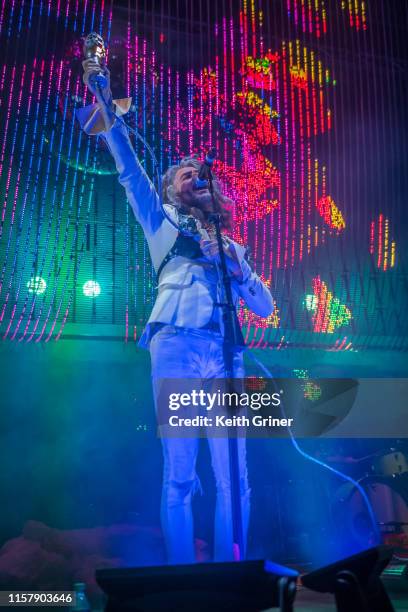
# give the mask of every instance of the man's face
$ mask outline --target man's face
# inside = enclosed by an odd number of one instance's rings
[[[204,211],[212,211],[212,206],[211,196],[208,187],[197,190],[193,189],[194,182],[198,175],[198,170],[192,166],[178,168],[173,182],[173,186],[176,195],[180,201],[190,207],[193,206],[199,208]]]

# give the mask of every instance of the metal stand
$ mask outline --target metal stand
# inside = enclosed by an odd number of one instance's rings
[[[393,612],[394,608],[384,587],[379,576],[375,576],[370,579],[368,583],[362,583],[359,577],[353,572],[345,570],[338,573],[335,579],[335,584],[334,593],[338,612]]]
[[[227,270],[226,257],[224,252],[221,231],[221,221],[220,214],[215,212],[215,200],[211,168],[207,166],[207,178],[212,201],[213,211],[208,219],[214,224],[219,251],[220,263],[217,267],[220,283],[223,288],[223,301],[217,305],[221,307],[224,326],[223,353],[227,392],[232,391],[234,374],[233,359],[233,351],[236,346],[245,346],[232,297],[231,280]],[[235,428],[229,428],[228,436],[231,500],[233,531],[233,557],[237,562],[245,557],[242,515],[238,450],[238,441],[235,433]]]
[[[296,580],[291,579],[284,577],[286,578],[280,578],[278,583],[279,595],[279,606],[280,612],[293,612],[294,608],[293,606],[296,595]]]
[[[384,546],[378,546],[361,552],[314,571],[301,577],[302,585],[314,591],[334,594],[336,602],[336,608],[338,612],[393,612],[393,606],[381,580],[381,575],[392,557],[392,549]]]

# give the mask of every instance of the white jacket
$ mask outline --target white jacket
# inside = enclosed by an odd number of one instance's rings
[[[220,293],[216,266],[205,258],[193,259],[177,256],[165,264],[160,274],[157,298],[146,328],[139,344],[145,348],[149,345],[152,323],[162,323],[187,328],[201,328],[210,322],[218,322],[222,331],[222,317],[221,308],[215,306],[215,302],[220,302]],[[137,220],[142,227],[148,244],[151,257],[156,271],[174,244],[179,232],[166,218],[162,211],[156,190],[136,157],[126,129],[120,122],[116,121],[112,128],[102,134],[114,158],[119,175],[119,181],[126,190],[127,197]],[[239,284],[233,276],[232,281],[232,291],[235,305],[241,296],[251,311],[265,318],[273,311],[273,301],[270,292],[245,260],[245,248],[232,241],[244,278]],[[166,206],[166,212],[177,224],[178,214],[174,207]]]

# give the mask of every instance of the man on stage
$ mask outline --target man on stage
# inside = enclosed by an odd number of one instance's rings
[[[119,173],[119,181],[125,189],[128,200],[144,232],[158,280],[158,296],[140,342],[141,347],[150,349],[154,397],[157,405],[158,381],[164,378],[192,378],[208,380],[225,376],[223,341],[224,326],[219,306],[221,300],[217,264],[219,257],[218,245],[208,221],[213,205],[209,188],[194,189],[200,165],[196,157],[185,157],[178,166],[169,167],[163,178],[163,198],[166,215],[153,185],[138,161],[124,125],[116,119],[109,83],[109,71],[102,67],[108,86],[96,89],[92,76],[102,71],[97,59],[84,60],[84,81],[98,100],[98,104],[82,109],[78,119],[87,133],[100,133],[109,147]],[[199,438],[162,438],[164,465],[161,516],[169,563],[191,563],[195,561],[191,500],[200,485],[195,469]],[[208,437],[217,491],[214,543],[214,560],[221,561],[233,560],[233,539],[231,515],[231,493],[228,454],[228,438]],[[273,311],[273,301],[269,291],[246,261],[244,248],[223,234],[224,249],[235,305],[241,297],[250,309],[263,318]],[[249,519],[250,497],[247,474],[245,438],[238,438],[239,477],[243,532],[245,543]],[[221,193],[219,185],[215,180],[215,201],[224,231],[230,229],[231,219],[225,205],[228,201]],[[243,378],[243,346],[235,346],[233,352],[234,377]],[[195,227],[201,239],[197,240],[178,231],[177,227]]]

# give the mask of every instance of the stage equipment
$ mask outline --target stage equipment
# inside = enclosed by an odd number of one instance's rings
[[[394,563],[389,565],[383,572],[381,577],[383,582],[386,586],[389,593],[408,593],[408,565],[406,561],[402,563]]]
[[[406,472],[401,474],[397,473],[387,475],[375,474],[366,476],[359,480],[360,485],[368,492],[375,488],[375,484],[382,484],[389,488],[399,496],[400,496],[406,506],[408,506],[408,473]]]
[[[404,475],[408,475],[408,463],[407,456],[399,450],[392,448],[376,457],[376,458],[373,464],[373,470],[375,473],[394,478]],[[408,496],[407,498],[406,497],[408,503]]]
[[[173,612],[209,612],[257,612],[273,607],[279,607],[282,612],[292,612],[296,591],[296,581],[298,574],[293,570],[268,561],[258,560],[239,563],[209,563],[203,564],[115,569],[102,569],[96,571],[96,580],[108,597],[106,612],[142,611]]]
[[[363,474],[358,480],[359,486],[364,490],[376,512],[382,527],[383,537],[402,533],[402,526],[404,526],[405,514],[403,520],[386,520],[394,518],[388,514],[384,515],[384,511],[387,507],[385,500],[385,493],[389,496],[393,495],[394,503],[398,503],[401,508],[408,507],[408,480],[407,459],[405,454],[395,449],[383,448],[373,454],[356,461],[356,464]],[[337,490],[333,500],[332,509],[334,516],[348,517],[350,535],[357,543],[366,541],[367,533],[370,528],[362,519],[361,501],[356,497],[357,489],[350,483],[345,483]]]
[[[364,504],[365,509],[368,513],[370,532],[370,544],[376,543],[380,544],[382,540],[377,521],[371,504],[364,489],[358,481],[316,457],[303,450],[296,439],[291,427],[288,427],[289,437],[292,444],[296,451],[302,456],[309,461],[336,475],[344,481],[343,488],[349,493],[357,490],[361,496]],[[271,380],[276,392],[279,392],[276,379],[260,360],[249,350],[248,355],[257,365],[267,378]],[[285,408],[284,401],[281,400],[280,407],[283,418],[287,418],[287,414]],[[362,549],[361,543],[359,543],[359,549]],[[339,490],[343,490],[341,486]]]
[[[392,558],[392,550],[381,546],[367,550],[305,575],[301,579],[303,585],[312,590],[325,593],[334,593],[338,612],[392,612],[394,609],[380,578],[381,574]]]
[[[221,228],[221,215],[216,212],[216,204],[214,190],[212,168],[213,158],[211,150],[201,168],[203,175],[205,171],[212,202],[212,212],[209,217],[209,221],[213,224],[219,252],[219,262],[216,267],[218,276],[219,284],[223,291],[221,302],[216,305],[222,309],[222,318],[224,325],[223,348],[224,370],[226,382],[226,387],[228,392],[234,391],[234,378],[233,353],[236,346],[245,347],[245,343],[239,323],[232,295],[231,278],[228,272]],[[242,512],[240,490],[240,480],[238,454],[238,441],[235,432],[236,427],[228,428],[229,465],[233,534],[233,553],[235,561],[239,561],[245,558],[245,553],[242,518]]]

